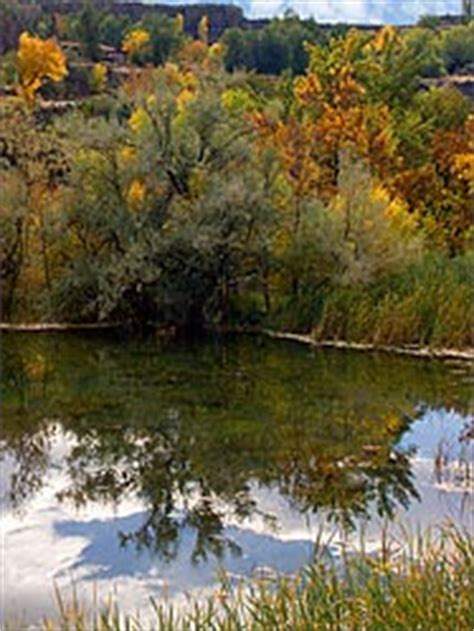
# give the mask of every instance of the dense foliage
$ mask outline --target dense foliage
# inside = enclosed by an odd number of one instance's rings
[[[288,45],[280,68],[264,68],[273,73],[290,66],[298,76],[274,77],[227,71],[232,44],[208,43],[209,23],[201,19],[198,40],[186,40],[179,20],[149,18],[127,31],[122,44],[129,57],[126,77],[117,89],[108,84],[109,66],[94,64],[89,85],[102,101],[88,100],[61,117],[46,115],[36,99],[46,79],[58,81],[67,71],[56,43],[23,36],[17,57],[18,93],[25,99],[5,98],[0,121],[2,280],[4,319],[120,320],[139,324],[165,323],[187,328],[212,323],[275,322],[287,328],[314,329],[317,335],[396,342],[465,345],[471,343],[470,298],[473,286],[467,251],[472,237],[474,122],[471,102],[451,87],[420,90],[420,77],[441,73],[447,44],[473,28],[465,24],[443,33],[418,27],[403,34],[387,26],[373,34],[352,30],[321,45],[307,43],[296,57]],[[290,16],[271,24],[268,33],[302,43],[299,20]],[[25,94],[24,79],[31,76],[35,90]]]
[[[267,74],[279,74],[288,70],[296,74],[303,74],[308,64],[308,54],[305,46],[306,42],[325,44],[329,39],[330,34],[327,29],[323,30],[313,19],[301,20],[295,15],[289,13],[282,19],[276,18],[261,30],[229,29],[223,36],[223,42],[226,48],[225,65],[228,70],[240,69],[255,70],[260,73]],[[341,33],[348,29],[342,26],[332,28],[332,34]]]

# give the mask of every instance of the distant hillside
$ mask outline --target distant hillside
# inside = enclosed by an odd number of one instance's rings
[[[196,36],[199,22],[203,15],[207,15],[209,19],[210,33],[211,40],[217,40],[226,29],[235,27],[242,28],[262,28],[269,20],[250,20],[245,18],[244,13],[241,7],[226,3],[208,4],[190,4],[174,5],[134,2],[111,2],[107,0],[97,0],[94,4],[99,9],[106,10],[119,15],[126,15],[136,22],[145,14],[157,12],[172,17],[180,14],[184,17],[184,31],[192,36]],[[66,2],[59,0],[36,0],[43,13],[74,13],[80,11],[82,6],[81,0],[74,0]]]
[[[255,19],[248,18],[243,12],[252,9],[252,0],[237,0],[238,5],[218,1],[211,4],[160,4],[136,2],[122,2],[111,0],[94,0],[94,5],[100,10],[130,17],[134,21],[139,21],[144,14],[159,13],[174,17],[179,13],[183,16],[185,33],[196,38],[199,21],[206,14],[209,19],[209,36],[211,42],[218,40],[226,29],[237,28],[245,30],[257,30],[265,27],[271,21],[265,18]],[[0,54],[15,46],[19,33],[26,28],[33,18],[43,15],[77,13],[83,8],[83,0],[9,0],[8,4],[0,3]],[[295,9],[305,16],[304,3],[288,1],[280,4],[280,8]],[[378,25],[372,20],[355,24],[359,29],[373,29]],[[460,16],[446,15],[440,19],[447,25],[459,22]],[[390,15],[379,10],[371,15],[378,15],[387,19]],[[333,28],[333,23],[320,23],[322,28]],[[346,14],[339,12],[339,16],[352,15],[346,5]],[[340,0],[339,7],[347,4],[345,0]],[[401,12],[408,20],[409,14]],[[272,0],[268,0],[268,4],[275,5]],[[406,3],[401,0],[400,7]],[[355,15],[365,16],[356,12]],[[385,22],[381,19],[379,25]]]
[[[462,12],[463,0],[396,0],[336,0],[282,0],[233,0],[233,3],[245,13],[245,17],[253,20],[273,17],[280,15],[289,10],[297,14],[302,18],[313,17],[319,22],[345,22],[367,24],[382,23],[405,24],[414,24],[421,16],[429,14],[457,16]],[[229,5],[228,0],[214,0],[213,5]],[[195,0],[189,0],[186,6],[200,4]],[[174,0],[165,0],[162,4],[175,5]],[[113,0],[105,0],[103,4],[113,5]],[[57,0],[57,3],[68,4],[68,0]],[[150,0],[145,4],[154,4]]]

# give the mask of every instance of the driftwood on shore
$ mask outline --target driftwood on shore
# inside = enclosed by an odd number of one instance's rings
[[[309,335],[281,332],[269,330],[264,330],[263,333],[271,338],[292,341],[311,346],[321,348],[330,348],[346,350],[381,352],[409,356],[431,359],[454,359],[466,361],[474,361],[474,348],[461,349],[420,347],[414,346],[396,346],[349,342],[337,340],[318,340],[313,338]]]
[[[100,330],[106,330],[119,328],[124,325],[118,323],[0,323],[0,331],[33,332],[73,331]]]

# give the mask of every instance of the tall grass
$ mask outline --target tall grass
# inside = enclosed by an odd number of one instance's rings
[[[410,537],[405,534],[401,543],[384,540],[381,554],[374,556],[361,552],[351,556],[344,554],[342,566],[316,561],[298,576],[260,583],[252,586],[232,587],[224,578],[218,592],[206,601],[192,604],[186,614],[180,614],[168,606],[152,601],[151,619],[146,622],[123,614],[109,602],[98,614],[79,605],[76,598],[67,606],[58,594],[58,613],[55,619],[45,619],[39,627],[43,631],[222,631],[308,631],[312,630],[365,631],[455,631],[471,631],[474,627],[474,542],[471,533],[463,532],[452,525],[435,539],[425,536]]]
[[[340,339],[348,341],[390,345],[404,345],[408,344],[458,348],[474,345],[474,313],[473,309],[474,287],[474,254],[470,253],[453,259],[437,254],[432,254],[416,265],[411,265],[398,274],[384,279],[368,287],[336,289],[327,296],[321,319],[314,328],[314,335],[319,339]]]

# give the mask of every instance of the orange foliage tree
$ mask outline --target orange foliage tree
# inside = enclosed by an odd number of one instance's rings
[[[277,120],[267,107],[260,108],[252,115],[259,142],[273,149],[279,157],[282,170],[297,199],[314,197],[328,204],[337,193],[342,156],[348,155],[365,163],[394,199],[402,197],[408,212],[420,217],[423,225],[440,245],[446,246],[453,253],[463,247],[471,219],[472,163],[472,126],[462,96],[445,95],[437,88],[424,99],[419,98],[418,74],[425,61],[422,53],[414,54],[407,39],[391,27],[385,27],[372,37],[353,30],[344,38],[334,39],[327,48],[308,45],[310,61],[306,74],[294,81],[289,103]]]

